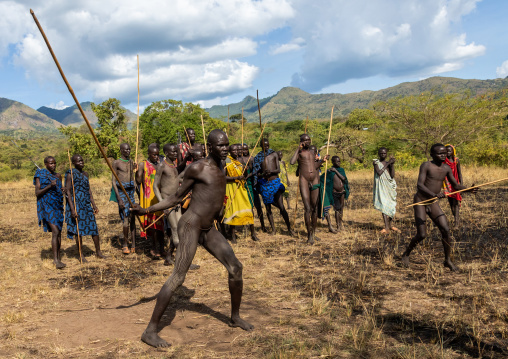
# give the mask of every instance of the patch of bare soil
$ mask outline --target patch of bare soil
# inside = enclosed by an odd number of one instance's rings
[[[507,184],[485,188],[475,196],[466,194],[461,209],[462,225],[452,232],[455,240],[454,258],[461,271],[452,274],[442,266],[443,255],[439,231],[428,221],[429,236],[412,254],[410,268],[402,268],[398,263],[406,244],[415,233],[411,209],[406,209],[415,186],[416,172],[404,172],[397,175],[399,204],[396,224],[403,232],[381,235],[381,215],[372,208],[372,175],[370,171],[348,174],[353,192],[345,210],[345,228],[337,235],[329,233],[325,224],[318,229],[320,240],[313,246],[306,245],[300,201],[296,225],[299,238],[286,236],[280,215],[275,211],[276,224],[279,229],[274,236],[259,232],[260,242],[252,242],[246,232],[233,247],[244,268],[244,295],[241,310],[242,316],[256,327],[252,333],[229,327],[230,300],[225,268],[200,247],[193,262],[202,267],[188,273],[184,284],[174,296],[163,318],[160,335],[173,345],[168,349],[158,350],[141,343],[140,337],[150,318],[157,293],[173,268],[148,257],[148,241],[139,239],[140,253],[123,256],[118,241],[121,231],[116,204],[107,202],[109,183],[105,180],[92,180],[92,186],[100,212],[98,219],[102,247],[108,259],[95,259],[91,239],[85,238],[84,252],[90,262],[79,265],[75,243],[63,237],[63,260],[68,266],[58,272],[51,262],[50,235],[37,226],[35,202],[31,182],[0,184],[0,293],[0,357],[17,358],[128,358],[238,358],[253,357],[286,358],[508,358],[508,267]],[[467,182],[481,183],[496,178],[507,177],[507,171],[495,169],[469,170],[464,175]],[[292,188],[290,217],[293,218],[295,188]],[[446,214],[450,214],[447,202],[441,201]]]

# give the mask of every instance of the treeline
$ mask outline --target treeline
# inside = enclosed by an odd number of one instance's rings
[[[384,146],[396,157],[398,168],[414,168],[429,158],[430,145],[437,142],[454,144],[463,163],[508,167],[508,94],[506,90],[480,96],[472,96],[468,94],[436,94],[429,92],[416,96],[399,97],[391,100],[377,103],[369,109],[355,109],[346,116],[334,117],[330,143],[329,154],[341,156],[345,168],[352,170],[370,167],[379,147]],[[253,148],[262,131],[258,122],[242,122],[241,114],[232,114],[229,120],[214,119],[199,105],[173,100],[156,101],[148,106],[140,117],[140,137],[138,153],[138,161],[145,158],[148,145],[155,142],[161,145],[185,140],[185,128],[195,128],[197,142],[203,142],[202,119],[203,118],[205,137],[212,129],[220,128],[227,132],[231,143],[239,143],[243,141]],[[109,173],[87,128],[84,124],[80,128],[66,127],[61,129],[67,141],[56,138],[51,140],[33,139],[21,141],[21,145],[42,164],[43,156],[52,150],[62,170],[67,167],[67,147],[73,153],[79,153],[85,158],[87,170],[96,176]],[[110,99],[96,105],[92,103],[92,109],[98,118],[97,137],[111,159],[119,158],[119,143],[128,142],[132,148],[132,157],[135,153],[136,129],[128,129],[124,110],[117,99]],[[329,119],[296,119],[289,122],[267,123],[263,135],[269,138],[272,149],[283,151],[287,160],[297,147],[300,134],[307,130],[314,143],[324,154],[328,137]],[[25,155],[10,144],[5,136],[0,143],[0,180],[10,180],[10,174],[31,176],[34,167]]]

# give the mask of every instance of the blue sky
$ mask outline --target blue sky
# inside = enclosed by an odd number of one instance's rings
[[[503,19],[508,12],[508,1],[494,0],[314,0],[210,0],[136,1],[108,2],[92,0],[51,0],[43,1],[28,0],[24,1],[0,1],[0,12],[4,15],[0,27],[0,96],[22,102],[34,108],[42,106],[61,107],[74,104],[29,13],[31,7],[40,21],[67,76],[80,101],[101,101],[114,96],[130,109],[136,111],[137,91],[136,54],[140,55],[142,108],[154,101],[170,98],[201,103],[205,106],[237,102],[259,90],[261,98],[272,95],[285,86],[297,86],[310,93],[340,92],[345,93],[380,89],[433,76],[448,76],[469,79],[491,79],[508,76],[508,43]]]

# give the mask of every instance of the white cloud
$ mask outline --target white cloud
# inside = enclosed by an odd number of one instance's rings
[[[303,48],[305,44],[305,40],[303,38],[299,37],[292,40],[288,43],[280,45],[280,44],[271,47],[269,53],[272,55],[276,55],[293,51],[295,51],[299,50]]]
[[[388,0],[380,1],[360,0],[356,1],[340,0],[323,0],[318,3],[301,0],[294,0],[293,5],[297,14],[289,23],[293,35],[305,40],[304,62],[300,70],[294,74],[292,84],[308,91],[318,91],[325,87],[352,79],[357,79],[380,75],[392,77],[401,76],[422,76],[456,70],[462,67],[466,60],[485,54],[485,46],[466,41],[466,35],[458,31],[461,17],[473,11],[478,0],[430,0],[426,1],[414,0]]]
[[[504,78],[508,76],[508,60],[506,61],[504,61],[501,66],[496,68],[496,74],[498,78]]]
[[[48,105],[45,106],[47,107],[59,110],[65,109],[66,108],[70,106],[65,105],[63,101],[60,101],[55,104],[56,103],[52,103]]]
[[[97,100],[116,96],[128,104],[137,100],[137,75],[136,54],[140,54],[141,90],[142,98],[147,102],[173,97],[189,101],[206,100],[223,96],[249,88],[259,71],[257,67],[242,59],[257,54],[257,44],[254,38],[268,33],[284,24],[286,20],[295,15],[288,0],[223,0],[219,1],[197,0],[175,0],[170,2],[157,0],[111,2],[95,0],[77,0],[72,2],[50,0],[43,2],[33,2],[34,10],[71,85],[76,92],[92,93]],[[5,9],[4,17],[25,25],[6,38],[3,32],[0,42],[0,56],[7,54],[10,46],[15,49],[11,62],[25,69],[27,76],[43,83],[62,83],[41,36],[30,18],[28,5],[24,2],[0,4],[0,11]]]

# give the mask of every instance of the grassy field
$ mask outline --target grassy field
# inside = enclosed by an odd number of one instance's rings
[[[461,271],[453,274],[442,266],[443,256],[439,231],[428,221],[429,237],[412,253],[410,269],[397,265],[406,244],[415,233],[411,209],[404,209],[415,190],[417,171],[398,173],[398,212],[395,225],[402,230],[401,234],[381,235],[382,216],[372,206],[372,171],[349,173],[352,193],[345,210],[345,229],[337,235],[329,234],[325,225],[318,229],[319,242],[313,246],[306,245],[300,202],[296,225],[300,238],[290,238],[280,229],[275,236],[259,233],[260,243],[241,237],[233,247],[244,266],[243,317],[256,326],[250,333],[226,325],[230,309],[226,270],[203,249],[199,248],[194,261],[202,268],[190,272],[165,314],[160,335],[174,345],[168,349],[156,350],[140,342],[139,337],[149,321],[155,301],[146,299],[157,293],[172,269],[144,254],[121,255],[118,242],[121,231],[116,204],[108,202],[110,186],[106,180],[92,180],[92,190],[99,208],[98,221],[102,246],[109,259],[99,260],[92,256],[93,243],[86,237],[84,249],[90,260],[86,265],[79,265],[75,243],[64,237],[62,245],[66,269],[57,272],[52,264],[49,235],[37,227],[35,196],[31,181],[0,183],[0,338],[0,357],[13,358],[246,358],[497,358],[508,357],[508,195],[508,183],[483,188],[476,196],[466,194],[461,208],[462,226],[452,233],[455,240],[454,259]],[[463,174],[467,185],[508,177],[508,170],[466,167]],[[448,216],[450,211],[446,202],[440,201]],[[283,227],[278,212],[275,216],[279,228]],[[291,203],[294,208],[294,186]]]

